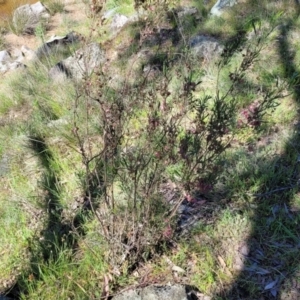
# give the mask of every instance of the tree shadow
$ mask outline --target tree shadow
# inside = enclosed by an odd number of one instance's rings
[[[43,173],[41,177],[40,185],[42,192],[40,204],[47,215],[44,221],[42,230],[39,235],[35,236],[29,243],[29,252],[30,260],[29,267],[21,273],[13,287],[8,290],[7,297],[14,299],[19,299],[22,294],[27,294],[28,290],[27,278],[31,276],[37,281],[42,278],[41,266],[50,264],[59,260],[61,254],[65,249],[74,254],[78,247],[78,238],[85,235],[84,224],[90,218],[90,214],[92,207],[95,203],[91,203],[91,199],[87,200],[85,196],[80,207],[77,208],[75,216],[71,219],[66,217],[64,213],[64,208],[61,202],[61,195],[62,189],[60,181],[58,168],[55,164],[55,160],[51,151],[47,145],[43,137],[39,136],[30,136],[28,139],[28,147],[38,158],[43,169]],[[90,181],[96,181],[92,177]],[[70,254],[70,263],[72,258]]]
[[[295,128],[293,135],[286,140],[284,151],[271,159],[260,161],[255,174],[251,174],[259,184],[260,188],[259,192],[255,194],[251,204],[255,206],[254,215],[251,219],[252,225],[250,236],[246,239],[247,251],[240,250],[240,255],[244,261],[244,267],[229,289],[216,295],[214,299],[300,299],[300,293],[299,283],[300,279],[299,272],[300,246],[300,220],[299,209],[294,203],[298,193],[300,168],[299,162],[300,144],[299,130]],[[294,24],[295,17],[286,20],[282,20],[279,30],[277,41],[277,49],[283,70],[283,77],[287,80],[295,79],[293,83],[293,100],[299,108],[300,103],[300,93],[299,70],[296,66],[294,57],[288,39],[288,35]],[[247,172],[237,175],[245,179],[250,176]],[[229,185],[226,189],[232,189]]]

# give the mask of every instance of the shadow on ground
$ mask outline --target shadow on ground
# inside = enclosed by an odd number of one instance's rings
[[[9,289],[7,296],[12,299],[20,299],[21,294],[26,295],[28,286],[26,282],[30,276],[38,282],[42,275],[41,266],[55,262],[59,260],[62,252],[69,249],[74,254],[78,246],[77,242],[79,237],[86,235],[83,227],[84,223],[89,219],[92,203],[83,196],[82,206],[77,209],[75,217],[71,219],[66,217],[63,206],[61,203],[61,185],[59,175],[59,171],[56,166],[54,158],[44,139],[39,136],[30,136],[28,139],[28,147],[38,158],[40,163],[43,168],[40,185],[43,191],[41,197],[40,205],[47,214],[43,224],[43,228],[39,235],[35,237],[30,243],[29,248],[30,262],[29,266],[19,277],[13,287]],[[92,175],[89,183],[97,181]],[[70,254],[70,264],[72,259]]]
[[[258,172],[254,175],[260,184],[260,189],[253,201],[252,205],[255,205],[255,214],[252,219],[252,229],[247,241],[249,251],[245,254],[245,266],[234,282],[227,290],[216,295],[214,299],[228,299],[233,300],[244,299],[286,299],[295,300],[300,298],[300,272],[299,268],[300,254],[300,221],[299,208],[295,207],[295,199],[299,190],[300,168],[299,160],[300,148],[300,132],[296,125],[293,135],[286,142],[284,152],[270,159],[266,158],[258,167]],[[282,19],[277,40],[277,49],[281,62],[285,79],[295,78],[293,89],[293,97],[296,104],[300,107],[300,95],[299,70],[296,66],[294,56],[288,41],[288,35],[298,15]],[[242,178],[246,178],[250,174],[238,174]],[[265,176],[267,167],[269,175]]]

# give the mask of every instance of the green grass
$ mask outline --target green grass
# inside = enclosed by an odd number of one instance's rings
[[[165,229],[162,214],[165,206],[154,197],[141,215],[155,209],[158,214],[137,224],[132,221],[133,206],[128,205],[132,195],[131,190],[133,173],[124,171],[130,163],[140,164],[144,158],[134,160],[140,148],[145,156],[160,155],[149,141],[148,130],[151,107],[159,107],[157,113],[159,117],[179,111],[182,104],[182,78],[190,75],[192,81],[203,81],[194,92],[195,98],[215,94],[217,89],[224,96],[233,83],[228,76],[241,64],[246,50],[234,54],[230,63],[220,70],[214,61],[198,61],[185,51],[183,42],[166,48],[141,42],[137,33],[153,34],[150,29],[167,23],[168,19],[161,19],[159,24],[152,25],[153,17],[128,25],[119,35],[108,41],[108,35],[99,36],[95,33],[91,39],[102,40],[105,49],[118,52],[113,63],[113,69],[104,71],[105,77],[94,77],[81,86],[74,86],[71,80],[66,80],[63,86],[49,79],[47,70],[57,62],[73,53],[78,47],[55,53],[49,58],[28,66],[27,71],[10,74],[1,81],[0,124],[0,165],[7,156],[8,163],[4,171],[0,170],[1,197],[0,224],[0,256],[0,293],[16,284],[23,299],[99,299],[102,295],[104,283],[108,280],[111,294],[131,285],[174,282],[190,284],[214,299],[257,299],[261,293],[270,298],[272,293],[288,293],[295,285],[294,280],[299,280],[299,211],[300,207],[299,184],[299,139],[297,83],[287,85],[277,107],[262,117],[262,127],[256,128],[245,123],[232,138],[231,147],[217,157],[215,166],[217,173],[212,190],[200,196],[202,201],[197,209],[201,217],[190,230],[170,241],[164,239],[152,246],[152,241]],[[281,51],[284,45],[278,28],[266,39],[267,43],[234,94],[237,104],[236,122],[241,116],[241,111],[257,100],[263,99],[262,89],[276,89],[280,83],[290,82],[290,78],[298,69],[300,50],[293,36],[299,36],[298,19],[287,12],[279,17],[278,22],[291,22],[291,30],[288,34],[285,51],[293,53],[289,61],[283,58]],[[221,39],[222,43],[235,36],[243,22],[249,32],[254,32],[244,21],[254,15],[260,18],[261,30],[271,28],[271,20],[284,9],[291,13],[286,3],[271,7],[265,2],[250,1],[246,9],[238,5],[219,18],[210,18],[207,13],[214,1],[205,4],[188,0],[205,13],[198,25],[193,18],[187,17],[182,33],[187,38],[197,33],[210,34]],[[132,107],[132,116],[124,122],[126,130],[119,146],[123,159],[104,171],[102,167],[108,161],[92,161],[89,166],[95,170],[90,179],[85,177],[83,151],[92,157],[101,151],[105,137],[100,117],[102,113],[98,98],[93,100],[82,93],[85,89],[98,97],[102,91],[107,105],[118,96],[125,108]],[[162,95],[156,96],[165,80],[160,73],[144,83],[146,89],[136,90],[142,80],[142,67],[148,63],[162,65],[166,58],[170,60],[164,70],[173,78],[170,82],[171,97],[167,98],[167,104],[173,106],[171,112],[161,109]],[[184,164],[179,161],[174,164],[159,166],[145,174],[141,171],[139,181],[142,187],[152,180],[159,180],[154,176],[160,173],[180,190],[184,174]],[[129,242],[138,226],[144,226],[139,238],[148,241],[136,265],[121,259],[119,244]],[[131,14],[133,10],[132,1],[115,1],[106,2],[106,9],[116,8],[117,13]],[[90,205],[86,200],[88,184],[95,184],[92,180],[96,181],[95,209],[99,218],[84,208]],[[105,79],[116,74],[126,77],[121,87],[117,84],[100,89]],[[184,130],[193,123],[196,113],[192,112],[182,119],[179,139],[184,137]],[[117,168],[118,172],[113,185],[101,186],[103,177],[112,176]],[[106,230],[117,229],[111,240],[106,240],[103,233],[106,225]],[[62,2],[54,1],[52,13],[63,12]],[[147,193],[141,187],[138,191],[138,199],[147,199]],[[265,287],[273,280],[277,280],[276,289],[270,291]],[[117,199],[115,207],[109,211],[109,200]],[[81,31],[89,32],[87,20]],[[233,18],[240,11],[246,18]],[[68,19],[62,27],[72,27]],[[208,109],[213,107],[212,99],[207,102]],[[139,55],[140,50],[148,51],[148,55]],[[209,121],[209,111],[204,123]],[[178,272],[174,266],[185,270]],[[95,90],[89,89],[90,83]]]
[[[132,0],[126,0],[122,1],[118,0],[108,0],[106,3],[105,8],[106,6],[106,10],[110,10],[114,9],[115,11],[113,12],[125,15],[130,15],[134,13],[134,9],[133,2]]]
[[[65,6],[64,1],[60,0],[49,1],[45,0],[47,1],[42,1],[45,6],[47,7],[51,14],[52,15],[57,14],[55,13],[60,13],[64,12],[64,8]]]

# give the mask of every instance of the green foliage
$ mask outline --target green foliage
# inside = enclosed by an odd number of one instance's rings
[[[53,15],[57,13],[61,13],[64,12],[64,5],[65,7],[64,1],[60,0],[44,0],[43,3],[47,8],[50,12],[52,16]]]
[[[282,15],[278,12],[256,15],[256,6],[243,18],[231,18],[230,12],[222,18],[202,18],[198,25],[193,17],[186,17],[184,29],[173,23],[169,32],[181,29],[179,43],[152,43],[168,20],[167,11],[176,3],[172,1],[134,1],[136,10],[145,9],[147,14],[125,29],[134,31],[126,43],[122,42],[124,31],[115,39],[119,57],[108,67],[109,61],[84,79],[82,83],[65,80],[63,90],[60,85],[49,80],[48,68],[71,53],[56,53],[27,68],[26,72],[14,76],[7,86],[1,85],[1,121],[0,166],[5,155],[9,152],[12,156],[4,178],[0,177],[3,188],[2,202],[11,199],[23,205],[18,211],[13,204],[2,207],[4,230],[1,235],[6,264],[1,265],[1,277],[10,276],[14,264],[21,265],[13,292],[20,291],[22,299],[45,299],[68,298],[95,299],[108,297],[120,287],[139,283],[147,278],[152,282],[187,280],[201,290],[217,299],[234,280],[249,292],[249,298],[254,299],[261,290],[257,279],[238,274],[235,264],[236,253],[242,243],[259,240],[266,252],[263,264],[272,266],[274,257],[282,263],[269,272],[285,274],[283,266],[297,258],[290,245],[297,242],[299,218],[289,211],[290,205],[299,210],[299,198],[295,191],[298,186],[298,140],[296,134],[286,147],[282,140],[292,136],[293,128],[282,132],[281,127],[296,120],[297,105],[289,94],[299,81],[297,70],[293,65],[279,67],[274,39]],[[224,40],[224,49],[218,63],[202,61],[192,55],[186,42],[193,32],[206,34],[210,32]],[[200,214],[201,222],[190,231],[179,232],[178,221],[183,202],[196,215]],[[90,3],[93,18],[103,12],[103,8],[130,5],[130,1],[100,1]],[[146,53],[138,67],[133,70],[131,62],[139,59],[141,53]],[[45,32],[41,25],[35,31],[36,36],[43,39]],[[5,248],[6,244],[16,245],[12,255]],[[207,14],[210,6],[197,4]],[[171,266],[182,268],[186,273],[175,272]],[[92,31],[89,37],[92,41],[97,30]],[[38,203],[42,217],[35,211]],[[32,225],[31,219],[36,221],[38,228]],[[284,247],[279,244],[280,238],[285,242]],[[276,252],[283,254],[276,258]]]

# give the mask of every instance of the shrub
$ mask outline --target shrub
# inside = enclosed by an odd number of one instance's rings
[[[201,85],[201,78],[203,74],[199,71],[200,65],[192,56],[184,52],[179,55],[168,53],[158,56],[163,58],[160,75],[150,81],[146,75],[133,85],[124,80],[119,88],[110,86],[108,77],[99,70],[85,80],[78,92],[74,106],[74,116],[73,133],[81,153],[84,170],[80,176],[87,205],[95,214],[99,221],[100,227],[99,231],[110,246],[110,263],[119,270],[125,262],[130,268],[134,268],[139,261],[147,259],[157,252],[160,246],[171,241],[176,229],[177,210],[183,201],[196,201],[212,189],[220,168],[218,161],[221,155],[225,152],[238,128],[236,120],[238,111],[237,100],[239,82],[246,77],[247,73],[258,59],[263,43],[272,31],[273,26],[270,30],[260,30],[256,38],[249,42],[237,36],[234,44],[232,39],[225,46],[218,68],[218,79],[224,73],[229,73],[229,85],[221,90],[219,80],[214,94],[198,96],[197,90]],[[277,105],[276,100],[282,98],[283,88],[277,87],[273,89],[266,87],[261,94],[261,101],[257,102],[255,120],[263,118],[264,114]],[[235,55],[240,57],[238,67],[231,68],[230,62]],[[80,110],[84,107],[84,113]]]

